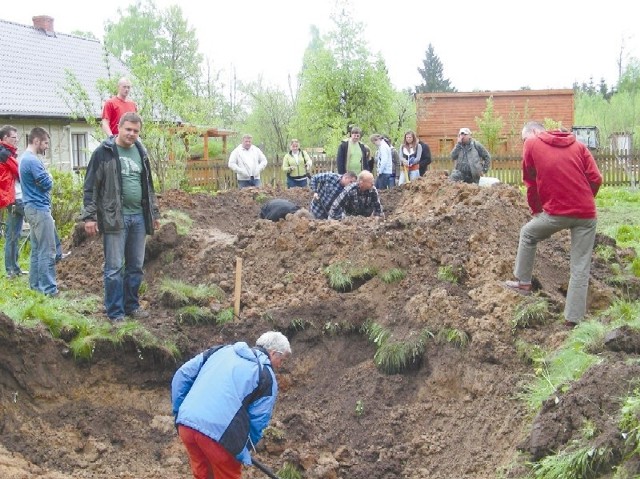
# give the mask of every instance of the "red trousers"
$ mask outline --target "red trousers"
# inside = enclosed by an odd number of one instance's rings
[[[217,442],[195,430],[185,426],[179,425],[178,428],[179,435],[188,452],[191,468],[195,479],[241,479],[241,463]]]

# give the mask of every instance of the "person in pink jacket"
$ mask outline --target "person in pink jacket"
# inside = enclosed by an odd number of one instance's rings
[[[530,294],[533,268],[537,243],[562,230],[569,229],[571,233],[570,278],[564,312],[567,327],[573,327],[583,319],[586,312],[587,294],[592,254],[597,225],[595,198],[602,183],[602,176],[591,153],[572,133],[561,131],[546,131],[540,123],[528,122],[522,130],[523,148],[523,180],[527,190],[527,201],[534,217],[521,229],[514,271],[515,281],[505,281],[505,286],[522,294]]]

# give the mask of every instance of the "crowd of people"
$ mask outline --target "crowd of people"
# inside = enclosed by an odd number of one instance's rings
[[[172,403],[177,431],[188,453],[194,477],[240,478],[242,463],[251,464],[250,448],[258,442],[270,420],[278,391],[275,372],[291,354],[290,342],[281,332],[269,331],[260,337],[253,348],[242,342],[214,347],[192,358],[176,371],[172,384]],[[108,319],[117,324],[127,317],[137,319],[150,315],[140,305],[139,292],[142,281],[146,237],[159,227],[159,213],[148,154],[140,140],[143,121],[134,102],[128,99],[132,84],[124,77],[118,83],[118,94],[105,102],[101,126],[107,138],[93,151],[85,176],[81,217],[87,236],[101,234],[104,257],[104,305]],[[547,132],[541,123],[529,122],[522,129],[523,150],[522,171],[532,218],[521,228],[512,280],[504,281],[504,287],[524,296],[532,293],[532,275],[537,243],[566,228],[571,231],[570,277],[564,314],[567,326],[575,327],[586,315],[587,289],[596,228],[595,197],[603,180],[591,152],[569,132],[557,130]],[[369,141],[377,148],[374,154],[361,140],[362,130],[354,125],[339,146],[336,157],[337,171],[312,174],[312,159],[293,138],[281,165],[289,188],[310,188],[309,216],[319,220],[340,220],[349,215],[385,219],[378,191],[416,180],[426,173],[432,161],[430,147],[408,130],[397,150],[386,135],[372,134]],[[0,129],[0,208],[6,209],[5,268],[8,279],[28,273],[18,266],[19,240],[25,220],[29,225],[30,255],[29,288],[50,297],[59,295],[55,264],[64,257],[52,213],[53,177],[42,161],[51,140],[48,132],[39,126],[30,130],[25,150],[18,156],[18,129],[8,124]],[[490,168],[491,155],[468,128],[461,128],[450,156],[453,162],[450,180],[477,184]],[[228,166],[237,176],[239,188],[262,186],[260,176],[268,161],[248,133],[229,156]],[[261,218],[279,220],[302,208],[284,199],[273,199],[262,207]]]

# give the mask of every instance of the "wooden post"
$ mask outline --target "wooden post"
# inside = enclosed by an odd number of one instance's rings
[[[234,298],[234,314],[237,319],[239,319],[240,311],[241,287],[242,267],[242,257],[236,257],[236,273],[235,277]]]

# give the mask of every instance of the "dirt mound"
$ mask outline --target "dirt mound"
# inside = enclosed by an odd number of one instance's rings
[[[604,398],[597,403],[614,411],[614,384],[639,372],[621,361],[583,377],[559,404],[545,406],[530,431],[530,419],[523,403],[514,399],[531,369],[515,352],[518,338],[550,349],[559,346],[567,334],[559,320],[515,331],[511,320],[523,298],[500,285],[511,274],[520,227],[529,216],[520,191],[502,184],[488,188],[452,183],[435,174],[381,194],[386,219],[348,218],[341,222],[291,218],[276,223],[258,219],[261,204],[268,198],[286,198],[306,208],[310,197],[309,190],[249,189],[222,193],[216,196],[169,191],[159,200],[167,223],[148,243],[143,303],[152,313],[143,325],[156,335],[177,344],[185,359],[215,343],[242,340],[254,341],[264,330],[275,328],[287,332],[295,355],[280,376],[281,392],[271,430],[260,446],[257,456],[277,470],[286,460],[299,466],[308,478],[493,478],[511,462],[518,447],[538,457],[568,441],[577,429],[565,427],[581,414],[596,414],[578,399],[585,392],[589,398],[599,389],[612,393],[608,403]],[[189,477],[187,458],[173,430],[169,398],[169,381],[177,366],[158,351],[139,351],[132,343],[120,350],[99,346],[91,363],[76,363],[67,356],[65,343],[49,339],[45,332],[19,329],[0,316],[0,382],[2,386],[0,440],[0,477],[90,478]],[[218,285],[226,295],[214,308],[232,307],[236,259],[243,258],[241,317],[223,326],[184,323],[162,300],[161,284],[167,278],[195,285]],[[569,234],[560,234],[540,245],[535,274],[535,288],[557,314],[562,310],[568,279]],[[102,240],[85,238],[79,228],[73,240],[73,254],[59,267],[59,277],[66,289],[102,296]],[[403,374],[385,374],[375,366],[376,347],[361,326],[373,324],[385,330],[395,342],[411,341],[426,331],[430,333],[424,355]],[[609,273],[607,265],[594,258],[590,294],[590,309],[604,308],[617,293],[604,281]],[[328,283],[327,268],[338,266],[363,273],[347,289],[335,289]],[[439,332],[455,331],[467,345],[437,340]],[[634,339],[612,338],[610,343],[619,347],[638,344]],[[262,473],[250,468],[244,477],[262,477]]]

